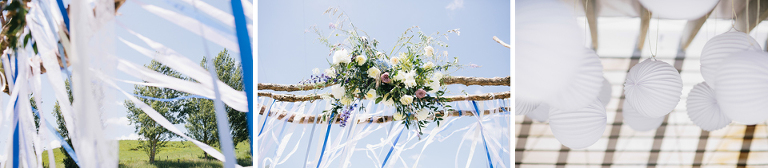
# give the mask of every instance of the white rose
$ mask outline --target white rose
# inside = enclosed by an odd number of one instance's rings
[[[371,89],[367,92],[366,93],[365,98],[367,99],[371,99],[376,98],[377,94],[376,96],[376,90],[372,89]]]
[[[431,69],[435,67],[435,64],[433,62],[430,61],[428,62],[424,65],[425,70],[426,69]]]
[[[440,86],[439,81],[435,80],[433,80],[433,81],[429,83],[429,87],[433,90],[429,91],[429,93],[436,93],[440,88]]]
[[[335,68],[334,68],[330,67],[332,68],[327,69],[324,71],[325,75],[330,77],[334,77],[336,76],[335,72]]]
[[[398,112],[395,112],[393,115],[393,119],[396,120],[402,120],[406,117],[405,116]]]
[[[438,81],[444,77],[444,75],[440,72],[435,72],[432,77],[433,80],[437,79]]]
[[[381,72],[378,68],[374,67],[367,69],[368,76],[375,79],[378,79],[381,73]]]
[[[345,89],[344,88],[339,85],[341,84],[336,84],[331,87],[331,93],[335,99],[336,98],[339,99],[343,97],[345,93]]]
[[[319,69],[318,68],[314,68],[312,71],[314,75],[319,75],[320,73]]]
[[[352,104],[353,100],[352,98],[348,97],[343,97],[340,101],[342,104],[347,106]]]
[[[396,81],[400,81],[404,79],[404,76],[405,72],[404,72],[401,70],[396,73],[398,74],[393,77],[391,78]]]
[[[413,87],[417,85],[417,84],[414,78],[407,78],[404,80],[404,84],[407,86],[405,87]]]
[[[397,65],[399,62],[399,57],[391,57],[390,59],[390,63],[393,65]]]
[[[423,108],[418,111],[417,110],[416,117],[419,120],[423,120],[427,119],[428,116],[429,118],[429,109],[425,108]]]
[[[412,103],[413,101],[413,96],[407,95],[405,95],[401,97],[400,100],[401,104],[406,105],[408,105]]]
[[[433,55],[434,51],[434,48],[430,46],[428,46],[424,48],[425,54],[428,56],[433,56],[434,54]]]
[[[345,49],[340,49],[342,50],[338,50],[334,53],[333,60],[334,66],[335,64],[344,63],[349,63],[351,62],[351,58],[349,52]]]
[[[416,74],[415,70],[410,70],[403,74],[402,79],[400,80],[404,80],[404,84],[408,87],[412,87],[416,86],[416,83],[415,78]]]
[[[355,56],[355,61],[356,61],[358,66],[362,66],[366,61],[367,59],[364,55],[360,55],[356,57]]]
[[[394,106],[394,101],[391,99],[387,99],[383,101],[385,105],[390,106]]]

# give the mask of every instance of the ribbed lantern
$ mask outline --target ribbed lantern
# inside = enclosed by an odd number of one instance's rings
[[[603,77],[603,66],[594,50],[590,49],[584,48],[582,53],[587,56],[572,63],[577,66],[576,70],[570,73],[574,73],[570,78],[570,83],[565,87],[557,92],[556,95],[549,98],[545,102],[554,108],[567,111],[571,111],[578,110],[588,105],[593,100],[597,99],[603,85],[604,78]]]
[[[606,126],[607,118],[605,109],[600,101],[595,98],[589,105],[581,109],[573,111],[566,111],[555,109],[551,110],[549,115],[550,123],[550,127],[556,139],[562,143],[563,145],[573,149],[579,149],[588,147],[595,143],[602,136]]]
[[[625,99],[622,109],[623,122],[631,128],[636,131],[646,131],[653,130],[659,127],[662,123],[664,119],[664,116],[660,117],[649,117],[642,115],[631,106]]]
[[[640,3],[646,8],[653,13],[654,17],[658,16],[660,18],[671,19],[675,19],[694,20],[704,16],[714,8],[718,4],[719,0],[639,0]]]
[[[638,113],[646,117],[655,118],[661,117],[671,112],[679,102],[683,86],[681,77],[677,70],[671,65],[662,61],[650,59],[646,60],[633,66],[627,75],[624,90],[627,102],[629,102]]]
[[[527,114],[525,115],[535,121],[542,122],[547,122],[549,118],[550,111],[550,107],[546,104],[541,104],[535,109]]]
[[[724,59],[734,53],[744,51],[761,51],[759,44],[749,35],[745,33],[732,30],[728,32],[715,36],[706,43],[702,51],[700,60],[701,66],[700,68],[702,76],[711,88],[716,88],[715,76]]]
[[[721,111],[715,96],[715,92],[705,81],[694,86],[690,93],[688,95],[686,106],[688,115],[692,122],[702,129],[708,131],[712,131],[720,129],[726,126],[731,123],[731,119],[730,119],[723,113]]]
[[[579,65],[573,62],[580,62],[585,57],[583,31],[577,24],[576,20],[572,13],[572,9],[561,1],[555,0],[523,0],[516,1],[515,40],[515,57],[516,61],[515,65],[516,73],[515,82],[516,98],[522,98],[534,102],[541,102],[555,95],[573,83],[571,78],[577,74]]]
[[[536,103],[527,101],[521,98],[516,98],[515,101],[515,115],[525,115],[532,111],[538,107],[539,107],[540,103]]]
[[[760,51],[745,51],[734,53],[725,59],[717,72],[715,92],[717,101],[720,106],[721,111],[725,113],[731,120],[749,125],[757,124],[765,121],[768,117],[768,54]]]

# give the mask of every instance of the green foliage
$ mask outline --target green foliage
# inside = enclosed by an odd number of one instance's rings
[[[58,101],[56,101],[52,114],[56,118],[56,122],[58,126],[57,128],[60,134],[68,143],[70,147],[73,147],[68,131],[65,125],[65,121]],[[79,167],[74,161],[68,153],[62,148],[58,148],[62,154],[63,162],[63,166],[67,168],[75,168]],[[73,97],[71,89],[71,84],[68,78],[65,82],[66,90],[70,103],[73,102]]]
[[[142,150],[146,152],[149,157],[150,163],[154,162],[155,156],[163,150],[169,140],[177,136],[157,123],[132,102],[127,99],[124,104],[128,110],[128,118],[130,122],[136,128],[135,132],[142,137],[140,140]],[[148,105],[174,124],[178,124],[183,122],[183,117],[179,117],[178,114],[184,111],[184,101],[172,101],[168,102],[149,100],[150,99],[138,98]],[[186,93],[167,88],[163,88],[135,85],[133,94],[166,99],[179,97],[187,95]],[[164,65],[159,62],[153,60],[149,65],[144,66],[148,68],[166,75],[182,79],[181,74]]]
[[[184,114],[186,114],[187,123],[185,126],[187,129],[187,135],[195,139],[212,146],[219,146],[218,131],[216,123],[216,119],[213,101],[206,99],[199,99],[195,98],[186,102]],[[213,64],[215,65],[218,78],[229,86],[236,90],[242,91],[244,89],[242,81],[242,73],[241,66],[235,63],[234,59],[229,55],[227,49],[219,53],[215,58]],[[228,118],[231,135],[235,144],[248,140],[249,133],[248,133],[246,113],[240,112],[228,106],[227,105],[226,110]],[[208,60],[204,57],[200,64],[203,67],[208,67]]]

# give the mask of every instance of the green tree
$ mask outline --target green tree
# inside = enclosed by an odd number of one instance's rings
[[[131,124],[134,125],[136,133],[142,137],[139,140],[141,149],[148,154],[150,163],[154,163],[156,154],[159,154],[166,145],[168,141],[177,136],[157,123],[147,115],[130,100],[126,100],[125,105],[128,110],[128,118]],[[178,114],[184,110],[184,105],[186,101],[156,101],[142,98],[138,98],[148,105],[174,124],[181,123],[185,119]],[[134,94],[143,96],[168,99],[188,95],[185,93],[167,88],[163,88],[135,85]],[[183,79],[181,74],[164,65],[159,62],[153,60],[149,65],[144,66],[161,73],[165,75]]]
[[[213,101],[208,99],[193,99],[187,102],[184,113],[187,117],[187,123],[184,125],[187,129],[187,135],[197,140],[212,146],[219,146],[218,131],[216,124],[216,119]],[[226,49],[219,53],[213,62],[217,72],[218,78],[229,86],[236,90],[243,91],[242,74],[242,69],[240,65],[235,63],[235,60],[229,55]],[[237,144],[248,139],[249,134],[247,126],[247,122],[246,113],[241,112],[227,106],[226,110],[229,122],[230,132],[232,135],[234,144]],[[204,57],[200,64],[203,67],[208,68],[207,63],[208,60]]]
[[[61,109],[59,103],[59,101],[56,101],[55,104],[53,111],[53,115],[56,119],[56,124],[57,122],[59,132],[60,134],[71,147],[73,147],[72,143],[67,130]],[[77,168],[79,167],[71,157],[66,151],[64,148],[60,148],[61,153],[65,154],[64,155],[63,162],[66,168]],[[65,82],[67,94],[70,102],[73,102],[73,97],[71,91],[71,84],[68,78]]]

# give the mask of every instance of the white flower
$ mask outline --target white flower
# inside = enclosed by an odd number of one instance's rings
[[[428,62],[424,65],[425,70],[426,69],[431,69],[436,66],[435,65],[433,62],[430,61]]]
[[[339,85],[341,84],[336,84],[331,87],[331,93],[335,99],[336,98],[339,99],[343,97],[345,93],[345,89],[344,88]]]
[[[401,58],[398,57],[391,57],[390,59],[390,63],[393,65],[397,65],[399,63],[399,59]]]
[[[398,112],[395,112],[393,115],[393,119],[396,120],[402,120],[406,117],[405,116]]]
[[[319,75],[320,73],[319,69],[318,68],[314,68],[312,71],[314,75]]]
[[[423,120],[427,119],[428,116],[429,118],[429,109],[425,108],[423,108],[418,111],[417,110],[416,117],[419,120]]]
[[[333,64],[335,65],[341,63],[349,63],[351,62],[351,58],[349,53],[346,49],[343,49],[335,51],[333,58]]]
[[[446,52],[445,50],[443,53],[444,56],[447,56],[448,54],[447,50]]]
[[[391,99],[388,98],[383,101],[385,105],[390,106],[394,106],[394,101]]]
[[[424,51],[427,56],[433,56],[434,54],[434,48],[430,46],[428,46],[424,48]]]
[[[364,55],[360,55],[355,57],[355,61],[356,61],[358,66],[362,66],[366,61],[367,59]]]
[[[408,105],[412,103],[413,101],[413,96],[407,95],[405,95],[401,97],[400,100],[401,104],[406,105]]]
[[[361,92],[360,91],[359,89],[355,89],[355,92],[354,90],[353,95],[357,95]]]
[[[365,98],[368,99],[372,99],[377,97],[376,92],[376,90],[375,89],[371,89],[367,92],[366,93]]]
[[[429,86],[432,90],[428,92],[430,93],[435,93],[440,89],[440,85],[438,80],[434,80],[427,85]]]
[[[353,103],[353,99],[349,97],[343,97],[340,101],[342,104],[347,106],[352,104]]]
[[[415,70],[410,70],[403,74],[403,79],[400,80],[404,80],[404,84],[408,87],[412,87],[416,86],[416,83],[415,78],[416,74]]]
[[[374,67],[367,69],[368,76],[375,79],[378,79],[381,73],[381,72],[378,68]]]
[[[401,70],[399,70],[396,75],[395,74],[392,78],[392,80],[396,81],[400,81],[404,79],[404,76],[405,72]]]
[[[432,77],[433,80],[437,79],[438,80],[442,79],[444,76],[441,72],[435,72]]]
[[[332,68],[327,69],[324,71],[325,75],[330,77],[334,77],[336,76],[335,72],[335,68],[331,67]]]

